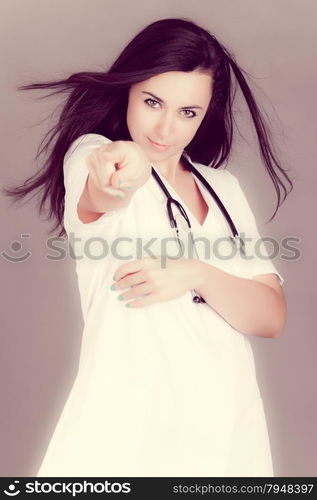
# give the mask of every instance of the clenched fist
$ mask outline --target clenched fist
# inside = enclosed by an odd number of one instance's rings
[[[86,159],[87,166],[93,183],[102,191],[111,195],[124,197],[124,193],[123,189],[136,189],[144,184],[145,180],[151,175],[151,168],[150,161],[141,146],[133,141],[124,141],[120,140],[105,144],[95,149]]]

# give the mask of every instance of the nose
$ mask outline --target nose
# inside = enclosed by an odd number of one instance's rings
[[[173,135],[174,123],[174,117],[171,113],[165,112],[163,111],[160,115],[157,123],[155,129],[156,134],[157,134],[156,138],[159,143],[166,145],[171,145],[170,143],[170,139]]]

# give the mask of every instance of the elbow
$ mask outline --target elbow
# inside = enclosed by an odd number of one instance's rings
[[[275,319],[274,323],[270,337],[275,339],[280,337],[283,333],[285,330],[286,323],[287,319],[287,308],[285,300],[281,300],[278,310],[274,318]]]
[[[260,337],[265,338],[270,338],[274,339],[279,338],[282,334],[284,330],[284,326],[279,326],[281,325],[273,324],[275,325],[271,325],[263,327],[257,328],[239,330],[242,332],[248,335]]]
[[[276,292],[274,301],[269,308],[269,311],[271,308],[271,314],[265,315],[271,320],[268,328],[267,337],[275,339],[280,337],[284,331],[287,319],[287,306],[284,294]]]
[[[251,328],[246,328],[244,333],[251,335],[267,338],[275,339],[280,337],[284,331],[287,319],[287,308],[286,303],[283,297],[279,301],[276,308],[274,313],[266,314],[264,320],[265,320],[265,324],[258,325]]]
[[[273,331],[271,337],[275,339],[280,337],[283,333],[285,329],[286,322],[286,318],[280,322]]]

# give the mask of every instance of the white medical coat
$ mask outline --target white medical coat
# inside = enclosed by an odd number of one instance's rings
[[[83,316],[85,323],[82,339],[78,372],[38,472],[38,476],[219,476],[273,476],[270,442],[262,399],[257,380],[253,354],[248,335],[239,332],[229,324],[209,304],[194,304],[190,291],[178,298],[135,309],[125,307],[125,303],[117,300],[120,291],[110,291],[116,269],[127,261],[150,256],[140,250],[153,238],[150,251],[158,256],[167,251],[161,241],[168,241],[169,255],[178,255],[177,245],[173,248],[172,234],[166,210],[166,197],[152,175],[133,195],[128,206],[118,210],[106,212],[96,221],[85,224],[78,218],[77,205],[89,174],[85,159],[92,150],[110,140],[100,135],[88,134],[73,142],[64,160],[65,205],[64,224],[74,255]],[[209,207],[209,212],[203,225],[199,224],[183,201],[164,179],[165,184],[174,198],[181,202],[190,218],[196,241],[199,258],[237,276],[248,278],[263,273],[276,273],[284,281],[268,256],[265,247],[261,245],[262,258],[253,254],[252,246],[260,237],[252,211],[236,177],[224,169],[213,169],[194,162],[195,166],[213,187],[227,209],[239,231],[252,239],[249,249],[253,259],[245,260],[238,251],[233,258],[221,258],[232,254],[232,244],[223,242],[222,251],[206,252],[206,240],[211,242],[231,234],[227,223],[210,194],[195,175],[195,180]]]

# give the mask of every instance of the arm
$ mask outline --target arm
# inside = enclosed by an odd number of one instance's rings
[[[196,290],[215,311],[219,314],[234,328],[247,335],[276,338],[281,334],[286,322],[287,307],[283,291],[275,274],[264,274],[252,279],[248,279],[235,276],[200,260],[195,260],[197,280]]]
[[[79,218],[85,223],[98,219],[102,214],[109,210],[116,210],[122,208],[130,202],[131,197],[135,190],[125,193],[125,197],[121,199],[116,198],[112,195],[106,193],[99,189],[92,181],[90,174],[89,174],[82,194],[79,200],[77,208]]]
[[[86,160],[89,171],[84,189],[79,200],[77,208],[79,218],[85,223],[98,219],[102,214],[108,211],[117,210],[129,204],[132,197],[136,190],[143,186],[151,174],[151,170],[150,163],[145,154],[139,145],[131,141],[118,141],[105,145],[104,143],[100,148],[96,148]],[[121,163],[119,169],[115,170],[114,163],[118,161]],[[130,190],[128,191],[124,188],[125,184],[130,184]],[[123,192],[125,197],[119,198],[116,195]],[[120,189],[119,181],[121,181],[122,188]]]

